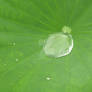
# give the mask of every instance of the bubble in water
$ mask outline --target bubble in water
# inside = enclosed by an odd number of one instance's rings
[[[73,46],[73,39],[71,33],[70,35],[71,29],[69,27],[65,26],[64,26],[62,30],[63,31],[55,34],[51,34],[46,41],[43,50],[44,48],[44,51],[47,56],[51,56],[56,58],[68,55],[68,53],[69,55],[72,50]]]

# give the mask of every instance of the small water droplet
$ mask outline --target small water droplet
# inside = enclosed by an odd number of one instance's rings
[[[46,80],[51,80],[51,78],[50,77],[46,77]]]
[[[4,64],[4,66],[7,66],[7,64]]]
[[[63,31],[55,34],[51,34],[46,41],[46,42],[43,49],[44,49],[44,51],[47,56],[51,56],[56,58],[68,55],[68,53],[69,55],[72,50],[73,46],[73,39],[71,33],[70,35],[71,29],[69,27],[63,26],[65,27],[61,30]]]
[[[16,43],[14,42],[9,43],[10,46],[16,46]]]
[[[13,46],[17,45],[15,44],[17,43],[13,42]]]
[[[71,31],[72,31],[70,27],[66,26],[65,25],[62,29],[62,32],[65,33],[71,33]]]
[[[16,58],[16,62],[20,61],[18,60],[20,59]]]

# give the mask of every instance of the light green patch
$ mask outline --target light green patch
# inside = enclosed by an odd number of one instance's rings
[[[92,92],[92,0],[0,0],[0,92]],[[62,54],[57,52],[60,50],[63,51],[67,51],[63,48],[68,47],[68,43],[67,42],[71,42],[71,40],[67,41],[67,39],[71,38],[73,37],[74,45],[72,52],[68,55],[62,58],[51,58],[48,56],[52,55],[56,57],[61,55]],[[43,47],[47,46],[47,43],[50,39],[50,37],[55,36],[55,38],[57,34],[60,35],[56,39],[52,39],[52,45],[50,40],[51,47],[54,43],[53,47],[58,47],[55,53],[49,55],[44,52]],[[46,49],[48,53],[52,49]],[[72,33],[72,37],[71,37],[70,33],[71,32]],[[52,34],[49,36],[47,35]],[[61,44],[64,43],[63,45]]]

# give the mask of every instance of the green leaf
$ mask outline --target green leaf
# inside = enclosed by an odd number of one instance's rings
[[[0,0],[0,92],[92,92],[92,0]],[[63,26],[68,26],[72,29],[71,33],[74,41],[74,47],[72,51],[69,55],[59,58],[52,58],[45,55],[43,51],[43,41],[47,39],[50,34],[57,33],[61,31],[62,27],[65,27]]]

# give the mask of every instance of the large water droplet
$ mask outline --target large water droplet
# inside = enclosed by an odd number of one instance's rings
[[[51,34],[46,41],[43,49],[44,49],[45,54],[48,56],[55,57],[56,58],[68,55],[68,53],[69,55],[72,50],[73,46],[73,39],[71,33],[70,35],[71,29],[69,27],[65,26],[64,26],[62,30],[63,31],[55,34]]]

